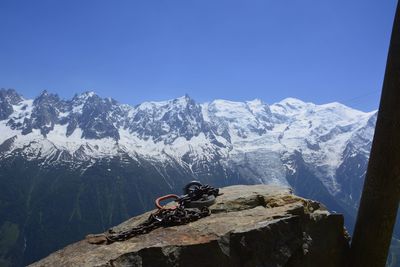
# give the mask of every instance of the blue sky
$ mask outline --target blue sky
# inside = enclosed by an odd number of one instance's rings
[[[27,97],[34,97],[44,89],[58,93],[61,97],[70,98],[75,93],[92,90],[105,97],[110,96],[123,103],[135,104],[148,100],[163,100],[177,97],[187,93],[199,103],[219,98],[242,101],[259,98],[269,104],[287,97],[293,97],[317,103],[337,101],[367,111],[377,108],[384,71],[396,1],[392,0],[278,0],[149,0],[89,1],[1,0],[0,8],[0,87],[16,89]]]

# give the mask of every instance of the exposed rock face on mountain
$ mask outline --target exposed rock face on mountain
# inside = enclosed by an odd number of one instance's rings
[[[348,239],[343,225],[344,219],[342,215],[329,213],[320,203],[292,195],[290,190],[275,186],[256,185],[252,186],[232,186],[221,189],[223,195],[218,197],[216,203],[210,207],[211,215],[189,224],[167,228],[160,228],[146,234],[132,238],[126,241],[114,243],[107,245],[93,245],[83,240],[54,253],[31,266],[141,266],[162,267],[175,266],[209,267],[220,266],[232,267],[249,266],[345,266],[348,249]],[[117,230],[125,230],[135,226],[148,217],[148,213],[130,219],[113,229]]]
[[[17,104],[22,101],[22,97],[15,91],[11,89],[6,90],[2,89],[1,91],[0,89],[0,120],[3,120],[8,118],[13,112],[13,108],[12,106]]]

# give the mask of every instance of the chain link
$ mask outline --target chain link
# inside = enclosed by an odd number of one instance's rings
[[[219,195],[219,189],[214,188],[209,185],[199,185],[192,188],[187,188],[186,192],[183,192],[187,194],[182,196],[176,200],[180,206],[187,207],[195,206],[193,204],[197,206],[202,206],[202,204],[209,205],[207,200],[212,199],[213,199]],[[214,198],[210,198],[212,195]],[[213,204],[214,200],[213,202],[210,204]]]
[[[209,205],[215,202],[215,197],[219,196],[219,189],[216,189],[208,185],[202,185],[197,182],[196,186],[186,189],[186,194],[177,199],[178,206],[173,208],[163,208],[151,214],[147,220],[135,227],[125,231],[117,232],[110,228],[105,235],[106,243],[109,244],[114,242],[123,241],[139,235],[145,234],[159,227],[167,227],[181,225],[189,223],[210,215]],[[208,200],[212,198],[213,202]],[[190,205],[194,203],[196,205]]]

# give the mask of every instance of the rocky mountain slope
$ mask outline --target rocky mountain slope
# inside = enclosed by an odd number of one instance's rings
[[[370,149],[377,112],[364,113],[337,103],[317,105],[291,98],[269,105],[259,100],[240,102],[220,100],[199,104],[188,96],[162,102],[147,102],[134,106],[121,104],[110,98],[102,98],[90,91],[66,100],[45,91],[34,100],[25,99],[13,90],[0,90],[0,223],[0,259],[5,263],[27,264],[91,232],[102,231],[112,225],[151,208],[153,199],[159,195],[179,191],[186,182],[195,179],[218,186],[260,183],[292,187],[297,194],[323,202],[330,209],[345,214],[346,224],[350,231],[353,225]]]

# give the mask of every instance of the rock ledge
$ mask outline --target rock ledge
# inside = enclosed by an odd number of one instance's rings
[[[339,214],[330,214],[320,203],[298,197],[292,194],[289,189],[263,185],[245,186],[240,185],[221,188],[223,195],[218,197],[216,203],[210,207],[212,212],[210,216],[189,224],[175,227],[157,229],[147,234],[135,237],[123,242],[118,242],[107,245],[93,245],[83,240],[68,246],[31,265],[32,266],[187,266],[195,267],[199,266],[247,266],[345,266],[348,249],[348,241],[347,234],[343,226],[343,216]],[[149,217],[149,212],[133,218],[113,228],[117,230],[131,228]]]

